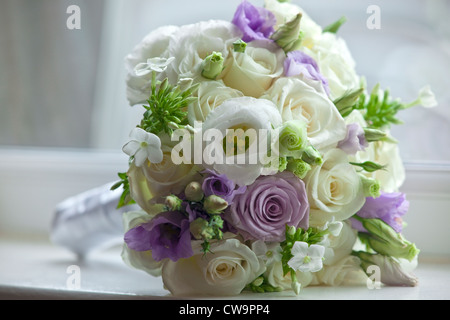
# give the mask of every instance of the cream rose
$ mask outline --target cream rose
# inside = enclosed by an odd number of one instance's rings
[[[343,226],[338,236],[328,235],[326,249],[323,263],[325,266],[334,264],[338,261],[345,257],[350,255],[357,238],[357,230],[353,229],[348,221],[347,221],[342,224]]]
[[[309,140],[314,147],[320,151],[335,147],[339,141],[344,139],[347,131],[345,122],[344,120],[334,105],[323,92],[319,92],[305,82],[297,78],[283,78],[277,80],[273,85],[261,98],[267,99],[273,102],[278,108],[282,116],[283,121],[296,120],[302,120],[306,122],[307,126],[307,135]]]
[[[165,287],[175,296],[209,295],[218,296],[230,296],[240,294],[247,284],[263,273],[265,269],[264,265],[250,248],[236,239],[229,239],[211,243],[211,253],[204,254],[201,250],[200,243],[193,244],[194,254],[191,258],[181,259],[176,262],[170,260],[166,260],[163,265],[162,272],[162,277]]]
[[[141,208],[148,212],[152,211],[152,204],[151,200],[156,197],[165,196],[172,194],[178,194],[183,191],[186,185],[190,182],[197,179],[199,180],[202,178],[198,172],[200,169],[196,165],[184,163],[176,165],[172,162],[171,156],[171,152],[165,148],[163,151],[163,160],[159,163],[151,163],[147,160],[142,167],[135,166],[134,163],[131,164],[127,173],[130,185],[131,196]]]
[[[151,251],[136,251],[128,248],[128,247],[124,242],[122,249],[121,257],[126,264],[134,268],[142,270],[156,277],[161,275],[161,269],[163,261],[155,261],[152,257]],[[141,211],[130,212],[124,213],[123,218],[123,223],[125,232],[141,224],[149,222],[154,215],[149,215],[148,213]]]
[[[221,77],[225,84],[230,87],[238,90],[244,93],[244,95],[258,98],[272,85],[273,81],[283,73],[283,64],[285,55],[282,49],[271,42],[254,40],[247,45],[245,52],[232,52],[225,63],[225,69]]]
[[[321,73],[328,81],[330,92],[330,97],[332,101],[342,96],[348,91],[356,89],[360,87],[360,80],[355,69],[355,62],[349,50],[345,41],[332,33],[325,32],[316,37],[312,41],[312,46],[305,46],[300,50],[303,50],[317,62]]]
[[[179,27],[175,26],[164,26],[153,31],[144,38],[125,59],[126,70],[127,72],[126,78],[127,88],[127,98],[130,104],[133,105],[145,103],[151,93],[151,80],[152,74],[150,73],[140,76],[136,75],[135,67],[141,63],[146,63],[149,58],[169,58],[168,49],[170,36],[174,34],[178,31]],[[166,72],[158,73],[157,79],[161,80],[166,77]]]
[[[196,121],[204,122],[208,114],[226,100],[232,98],[238,97],[242,97],[244,95],[239,91],[228,87],[224,84],[222,80],[217,81],[207,81],[201,82],[197,91],[195,95],[197,99],[192,103],[188,107],[188,116],[189,122],[193,127]]]
[[[361,180],[353,166],[349,163],[348,158],[345,152],[339,149],[332,149],[323,154],[323,161],[322,165],[313,167],[308,173],[304,179],[308,195],[310,206],[310,220],[309,222],[311,226],[323,226],[326,222],[330,221],[334,218],[339,221],[346,220],[358,211],[362,207],[365,202],[365,198]]]
[[[267,279],[268,283],[272,286],[281,288],[284,290],[292,290],[292,282],[291,278],[290,273],[283,275],[283,269],[281,261],[277,261],[270,265],[267,269],[264,275]],[[299,283],[300,283],[302,288],[306,287],[312,282],[313,278],[313,274],[310,272],[303,272],[297,271],[296,276]]]
[[[311,284],[316,285],[343,286],[346,285],[365,285],[367,282],[367,276],[363,270],[360,265],[360,259],[354,256],[348,255],[343,258],[337,261],[332,265],[324,266],[323,269],[314,274],[314,278]]]
[[[226,59],[234,41],[240,39],[241,33],[237,27],[230,22],[218,20],[211,20],[183,26],[171,37],[168,50],[168,54],[175,59],[168,67],[166,72],[171,83],[176,84],[181,78],[191,78],[197,80],[201,77],[202,67],[202,63],[205,58],[214,51],[220,53]]]

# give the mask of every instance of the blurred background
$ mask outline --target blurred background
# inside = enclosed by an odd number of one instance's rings
[[[124,58],[143,37],[157,27],[170,24],[181,25],[211,19],[231,20],[239,0],[36,0],[0,0],[0,234],[46,234],[50,226],[54,206],[64,198],[98,185],[114,181],[116,172],[124,170],[127,160],[120,150],[143,110],[139,107],[129,108],[125,94],[125,77]],[[448,170],[450,162],[450,25],[450,0],[291,0],[299,5],[320,25],[326,26],[344,15],[348,20],[338,32],[345,39],[356,62],[358,74],[366,76],[369,89],[379,81],[383,88],[390,88],[391,95],[406,101],[415,100],[419,89],[429,83],[440,105],[434,109],[414,108],[398,115],[406,124],[392,128],[392,133],[400,142],[400,151],[405,163],[418,172],[432,178],[426,188],[441,208],[449,201]],[[66,11],[71,4],[80,7],[80,29],[70,30],[66,24],[71,14]],[[367,21],[371,14],[366,11],[373,4],[380,8],[380,29],[368,29]],[[419,191],[413,187],[422,176],[410,183],[410,190],[420,197]],[[430,197],[421,199],[420,208],[426,208]],[[261,6],[264,0],[251,0],[254,5]]]

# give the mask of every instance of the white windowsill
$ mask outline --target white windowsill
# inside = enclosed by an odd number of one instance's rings
[[[163,289],[161,278],[155,278],[141,271],[133,269],[124,264],[120,257],[120,247],[114,247],[91,256],[85,261],[78,261],[72,253],[51,244],[45,239],[28,239],[0,238],[0,299],[120,299],[171,299],[169,292]],[[427,300],[450,299],[450,291],[447,286],[450,281],[450,258],[439,258],[425,257],[419,259],[419,265],[415,272],[419,279],[419,285],[415,287],[389,287],[383,286],[379,289],[370,289],[365,286],[351,287],[307,287],[303,289],[299,296],[295,296],[292,292],[288,291],[277,294],[265,294],[245,293],[239,296],[225,299],[261,299],[266,300],[275,299],[326,300],[330,299],[349,300],[355,299],[362,300],[375,300],[379,299],[390,300]],[[73,273],[67,273],[68,267],[76,264],[80,269],[80,289],[72,289],[65,284]],[[219,297],[205,297],[215,299],[223,299]]]

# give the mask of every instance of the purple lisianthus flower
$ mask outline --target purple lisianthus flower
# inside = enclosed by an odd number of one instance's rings
[[[222,198],[230,204],[231,204],[233,200],[236,195],[241,194],[246,191],[246,186],[238,187],[232,180],[228,179],[225,174],[218,174],[211,170],[207,170],[203,171],[209,175],[203,180],[202,187],[205,197],[212,195],[218,196]]]
[[[315,80],[321,82],[325,92],[329,95],[330,91],[328,81],[324,76],[320,73],[319,68],[315,60],[304,52],[297,50],[288,53],[286,58],[284,62],[284,68],[285,76],[288,77],[302,75],[309,79]]]
[[[368,197],[364,205],[356,214],[362,218],[377,218],[382,220],[393,228],[399,234],[402,230],[402,216],[406,214],[409,208],[409,201],[406,200],[405,194],[400,192],[388,193],[382,192],[380,196],[376,198]],[[367,232],[360,222],[353,218],[351,220],[353,228],[357,229],[358,231]]]
[[[347,126],[347,134],[345,138],[338,143],[337,147],[345,152],[350,155],[355,155],[359,151],[363,151],[369,145],[365,137],[364,129],[357,123],[352,123]]]
[[[157,261],[167,258],[176,261],[181,258],[187,258],[193,255],[193,251],[191,245],[191,235],[189,227],[190,225],[188,218],[182,212],[176,211],[163,212],[157,215],[149,222],[137,226],[126,232],[124,238],[125,242],[130,249],[137,251],[152,251],[152,257]]]
[[[224,214],[224,219],[230,223],[246,240],[250,239],[254,240],[273,241],[279,242],[285,240],[285,235],[286,225],[307,229],[309,224],[309,205],[304,183],[300,179],[290,172],[286,171],[275,175],[261,176],[254,183],[248,186],[245,193],[236,196],[232,204]]]
[[[274,27],[276,23],[276,19],[273,13],[266,9],[261,7],[256,7],[247,1],[244,0],[237,8],[233,18],[232,23],[238,27],[242,31],[243,35],[242,40],[246,42],[250,42],[253,40],[268,40],[270,36],[274,31]]]

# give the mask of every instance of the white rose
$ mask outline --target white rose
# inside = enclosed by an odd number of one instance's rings
[[[127,98],[129,101],[130,105],[134,105],[144,103],[149,97],[151,93],[151,81],[152,73],[137,77],[135,68],[138,64],[147,62],[148,59],[157,57],[168,58],[168,49],[170,36],[174,34],[178,31],[179,27],[173,26],[164,26],[153,31],[144,38],[125,59],[127,74],[126,78],[127,88]],[[161,80],[166,77],[166,72],[158,73],[157,79]]]
[[[346,153],[339,149],[332,149],[323,154],[323,161],[322,165],[313,167],[304,178],[310,206],[310,220],[309,222],[311,226],[323,226],[327,221],[331,221],[334,217],[336,220],[341,221],[348,219],[360,209],[365,202],[365,198],[361,180],[354,167],[350,164]]]
[[[128,265],[134,268],[145,271],[151,275],[156,277],[161,275],[161,269],[163,261],[155,261],[152,257],[151,251],[136,251],[128,248],[128,247],[124,242],[121,255],[124,262]],[[123,218],[123,223],[125,232],[141,224],[149,222],[153,216],[145,212],[141,211],[136,211],[134,212],[130,212],[124,213]]]
[[[189,123],[194,127],[195,121],[204,122],[207,116],[210,112],[221,104],[226,100],[232,98],[238,97],[242,97],[244,95],[239,91],[226,86],[220,79],[219,81],[207,81],[201,82],[197,91],[195,95],[198,98],[188,106],[188,115]]]
[[[178,194],[183,191],[187,184],[194,180],[200,180],[199,169],[196,165],[192,164],[184,163],[176,165],[172,162],[171,156],[171,152],[166,149],[163,152],[163,160],[159,163],[150,163],[148,160],[142,167],[138,167],[133,164],[131,164],[127,173],[130,185],[130,190],[131,196],[141,208],[150,213],[152,209],[151,200],[156,197],[165,196],[172,194]]]
[[[264,173],[266,163],[264,158],[268,152],[260,145],[266,141],[270,142],[272,130],[281,125],[281,116],[276,107],[272,102],[264,99],[257,99],[250,97],[241,97],[228,99],[218,107],[209,113],[202,127],[204,135],[210,128],[218,131],[223,138],[227,137],[227,129],[239,130],[240,128],[244,132],[254,132],[253,139],[251,134],[250,136],[248,148],[242,152],[226,154],[223,148],[222,140],[219,141],[205,142],[205,149],[213,145],[212,142],[217,146],[216,150],[221,149],[222,155],[215,161],[210,161],[210,164],[205,163],[204,166],[212,168],[221,174],[225,174],[230,179],[240,185],[248,185],[254,182],[260,175]],[[268,134],[267,140],[259,134],[262,131]],[[208,157],[209,153],[204,151],[203,161]]]
[[[166,72],[172,84],[176,84],[180,79],[185,78],[200,79],[202,70],[202,63],[205,58],[214,51],[221,53],[225,60],[234,41],[240,39],[241,33],[235,25],[227,21],[215,20],[211,20],[183,26],[171,37],[168,50],[169,56],[176,58],[168,67]]]
[[[357,230],[353,229],[348,221],[346,221],[341,225],[343,226],[338,236],[328,235],[326,250],[325,255],[324,265],[332,265],[346,256],[350,255],[357,238]]]
[[[283,73],[283,64],[285,57],[284,51],[280,47],[273,43],[266,41],[260,41],[254,40],[247,45],[245,52],[232,52],[225,63],[225,69],[221,77],[225,84],[230,87],[238,90],[244,93],[244,95],[258,98],[272,85],[273,81]]]
[[[362,285],[367,283],[367,276],[364,272],[360,265],[360,259],[354,256],[349,255],[339,260],[332,265],[324,266],[323,269],[314,274],[314,279],[312,284],[317,285],[342,286],[349,285]]]
[[[176,262],[170,260],[166,260],[162,269],[162,277],[165,287],[175,296],[203,295],[226,296],[238,295],[245,287],[263,273],[265,269],[264,264],[260,262],[254,252],[247,246],[236,239],[228,239],[217,242],[211,243],[211,253],[204,254],[201,250],[199,243],[193,244],[194,254],[192,257],[185,259],[180,259]]]
[[[261,97],[272,101],[278,108],[282,116],[283,121],[298,120],[304,120],[307,124],[307,133],[309,140],[314,147],[320,151],[335,147],[339,141],[346,137],[347,130],[346,125],[344,120],[334,105],[324,93],[317,90],[298,78],[286,78],[284,77],[277,80],[269,90]]]
[[[300,7],[294,4],[287,2],[280,2],[277,0],[265,0],[265,8],[270,11],[275,15],[276,21],[275,30],[279,29],[279,26],[293,19],[298,13],[302,13],[301,23],[301,29],[303,33],[302,46],[312,46],[313,40],[322,33],[322,29],[320,25],[313,21],[305,11]]]
[[[281,288],[284,290],[292,290],[292,282],[290,272],[283,276],[283,269],[282,264],[279,260],[270,265],[267,269],[264,275],[267,279],[268,283],[272,286]],[[297,271],[296,274],[297,279],[301,286],[303,288],[307,286],[312,282],[313,278],[313,274],[310,272],[303,272]]]
[[[344,95],[347,91],[356,89],[360,87],[360,80],[355,69],[355,62],[349,50],[345,41],[332,33],[325,32],[321,34],[314,39],[312,47],[303,47],[302,49],[317,62],[320,72],[328,81],[330,92],[330,97],[332,101]]]

